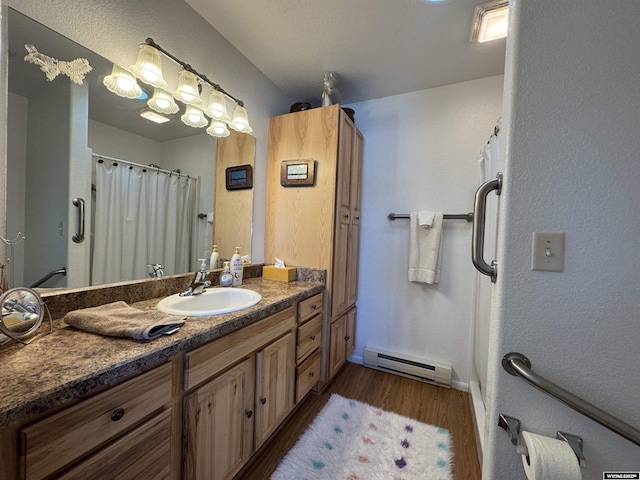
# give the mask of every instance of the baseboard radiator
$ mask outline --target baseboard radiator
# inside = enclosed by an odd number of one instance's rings
[[[369,347],[364,347],[364,366],[403,376],[449,388],[451,387],[451,366],[434,362],[427,363],[419,359],[405,355],[400,355],[383,351]]]

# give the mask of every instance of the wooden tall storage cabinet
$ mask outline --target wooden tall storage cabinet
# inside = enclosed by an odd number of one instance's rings
[[[321,382],[328,382],[339,370],[355,347],[355,332],[361,205],[361,178],[364,138],[353,122],[337,105],[281,115],[270,119],[268,160],[265,253],[266,263],[272,263],[276,257],[281,258],[289,265],[327,269],[327,288],[323,313],[322,340],[322,365]],[[282,185],[282,178],[287,176],[282,162],[313,160],[315,177],[312,185]]]

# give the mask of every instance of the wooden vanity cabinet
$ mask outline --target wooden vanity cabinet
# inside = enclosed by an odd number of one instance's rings
[[[153,472],[153,478],[172,478],[172,366],[168,363],[20,429],[19,433],[21,453],[19,460],[21,473],[20,478],[28,480],[37,480],[51,477],[69,479],[104,478],[116,478],[131,479]]]
[[[327,269],[327,285],[323,315],[321,361],[321,382],[329,382],[338,370],[331,362],[332,356],[344,356],[344,350],[331,352],[332,346],[340,344],[339,339],[332,338],[332,324],[356,304],[357,295],[361,206],[361,180],[364,137],[338,104],[270,118],[267,177],[267,199],[265,241],[265,258],[280,257],[288,264]],[[290,161],[311,159],[315,168],[314,185],[283,185],[283,169]]]
[[[186,393],[184,407],[184,465],[183,478],[214,480],[233,478],[252,455],[290,413],[294,405],[295,339],[296,316],[295,306],[284,310],[185,354],[185,387]]]

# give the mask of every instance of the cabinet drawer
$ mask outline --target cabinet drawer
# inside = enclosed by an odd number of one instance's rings
[[[171,475],[171,408],[153,418],[71,469],[56,477],[59,480],[84,480],[92,478],[137,479],[147,478],[157,480],[169,479]]]
[[[312,316],[318,312],[322,311],[323,301],[323,293],[320,293],[301,301],[298,306],[298,323],[301,324],[308,320]]]
[[[322,315],[317,315],[304,324],[298,327],[297,350],[297,362],[303,359],[314,350],[320,346],[321,342]]]
[[[297,369],[296,403],[302,400],[304,397],[313,387],[319,381],[320,374],[321,358],[320,351],[318,350],[300,365]]]
[[[232,333],[190,352],[185,355],[185,390],[189,390],[243,359],[252,353],[291,330],[295,329],[295,307],[291,306],[262,320],[238,330]]]
[[[171,402],[171,364],[164,365],[66,409],[32,425],[21,429],[21,440],[24,453],[24,464],[27,480],[43,478],[53,473],[97,447],[134,426]]]

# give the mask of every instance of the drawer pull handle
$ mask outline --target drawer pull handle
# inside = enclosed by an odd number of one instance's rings
[[[253,411],[252,410],[248,410],[246,413],[247,418],[251,418],[253,414]]]
[[[314,341],[316,337],[317,336],[313,335],[309,337],[311,338],[310,339],[313,341]]]
[[[116,408],[111,414],[111,420],[115,422],[120,420],[124,417],[125,412],[124,408]]]
[[[260,400],[260,403],[263,405],[265,405],[267,401],[267,398],[266,397],[262,397]]]
[[[350,340],[350,336],[345,336],[345,341],[349,341]]]
[[[311,307],[312,310],[316,310],[318,307],[317,305],[313,304]]]
[[[315,375],[315,374],[312,370],[309,374],[309,375],[312,379]]]

